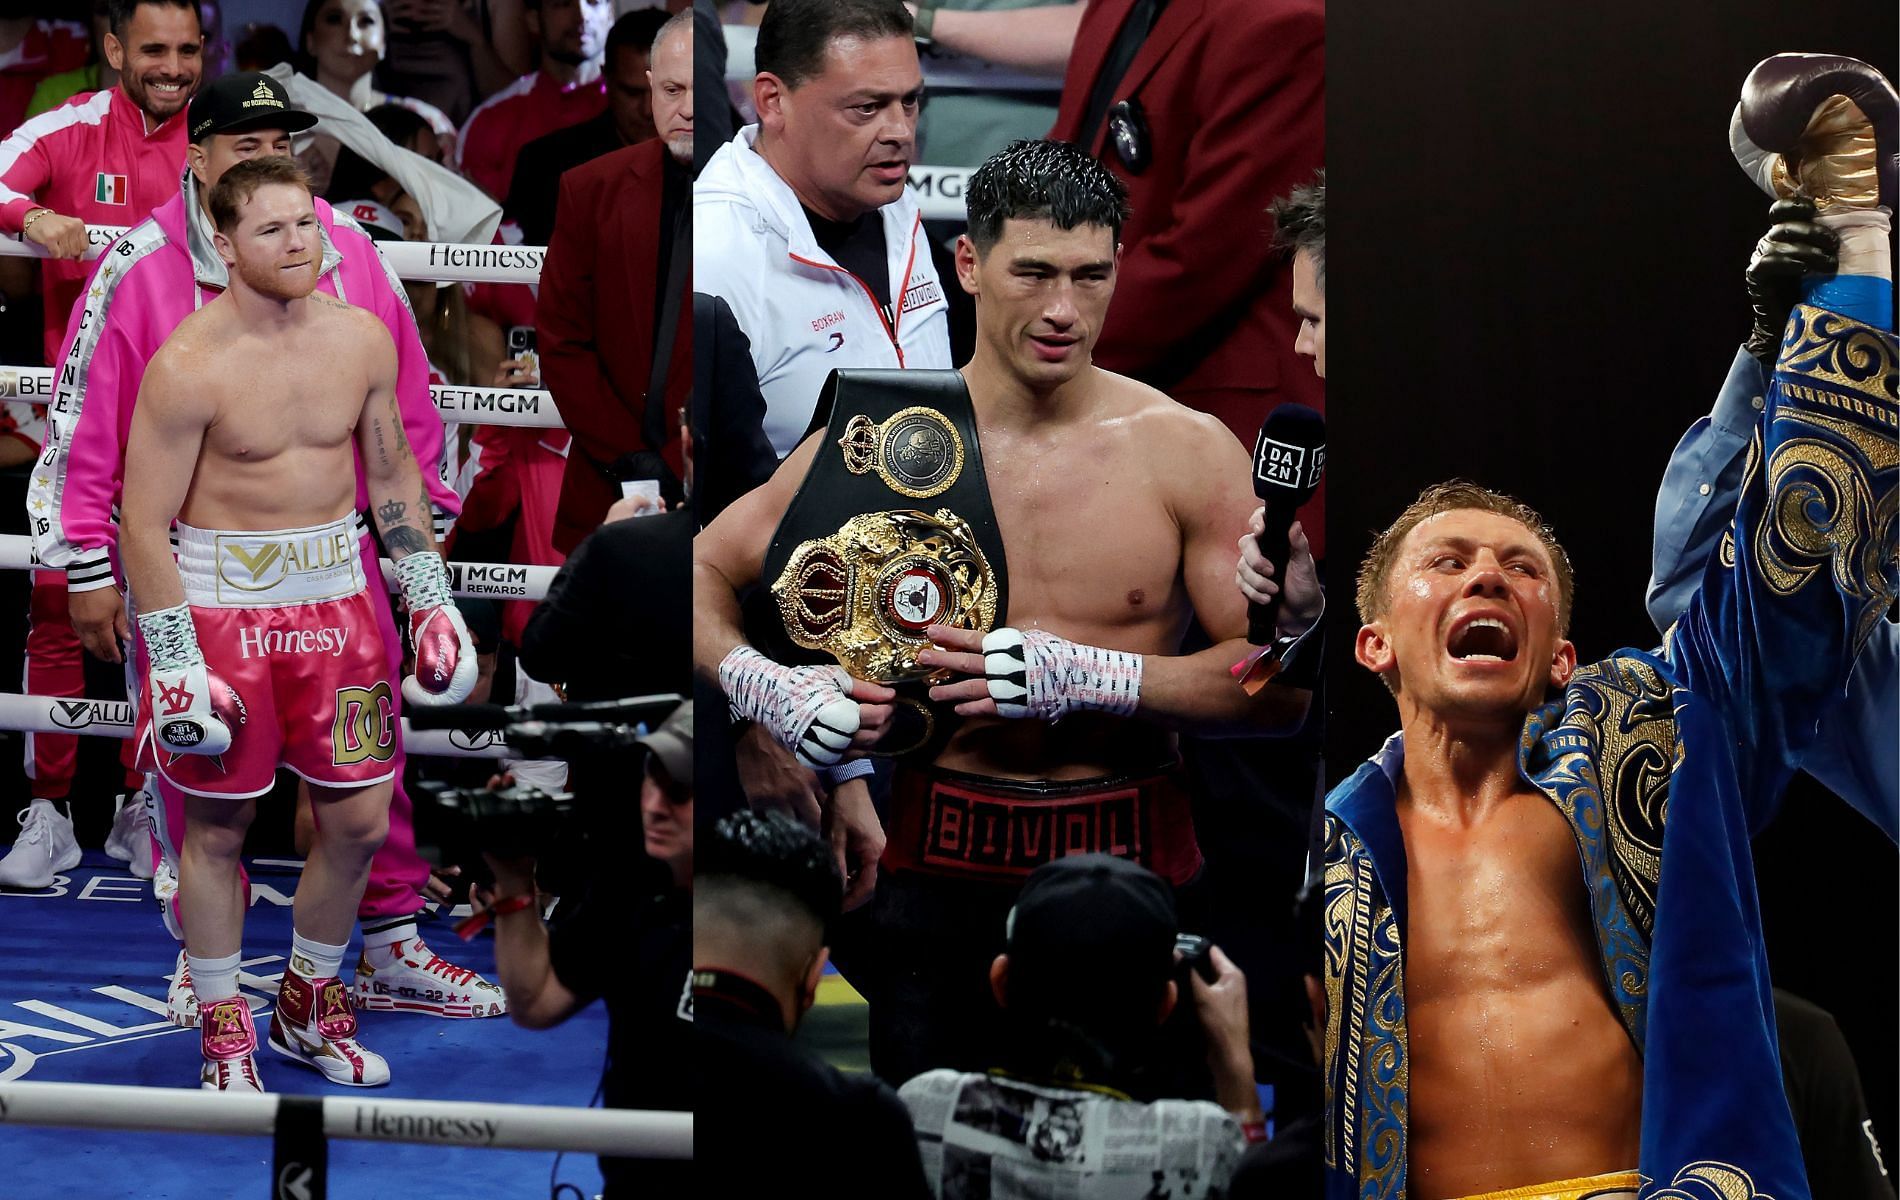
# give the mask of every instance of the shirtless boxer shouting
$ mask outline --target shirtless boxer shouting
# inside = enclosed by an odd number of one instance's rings
[[[230,288],[179,324],[145,373],[131,427],[125,467],[123,555],[146,653],[144,727],[165,778],[189,796],[181,869],[187,949],[202,1016],[205,1089],[260,1092],[251,1014],[236,989],[244,908],[237,870],[245,832],[280,763],[312,784],[322,818],[294,903],[295,938],[269,1032],[272,1049],[345,1085],[386,1084],[388,1064],[359,1045],[347,989],[337,976],[373,854],[386,833],[398,712],[373,605],[385,603],[380,580],[365,580],[353,525],[359,454],[377,528],[396,567],[416,648],[417,673],[401,685],[410,700],[460,700],[473,682],[476,661],[432,537],[430,503],[393,399],[398,360],[386,327],[373,315],[315,291],[322,244],[308,182],[288,158],[264,157],[232,166],[209,196],[217,251],[230,269]],[[167,534],[176,517],[176,561]]]

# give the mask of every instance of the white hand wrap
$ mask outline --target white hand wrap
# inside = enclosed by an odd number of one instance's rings
[[[1891,278],[1891,216],[1883,209],[1877,208],[1822,214],[1817,217],[1818,223],[1834,231],[1840,239],[1837,275],[1866,275]]]
[[[139,614],[137,618],[149,661],[146,698],[151,706],[151,730],[157,745],[173,753],[219,755],[231,748],[232,730],[214,710],[210,677],[195,633],[195,625],[188,606],[181,604],[170,608]]]
[[[729,700],[734,718],[756,721],[792,753],[801,764],[814,770],[839,763],[860,725],[859,703],[850,697],[851,677],[841,666],[790,666],[775,662],[752,647],[743,645],[734,648],[719,665],[719,681]]]
[[[1143,669],[1142,655],[1078,644],[1040,630],[1021,631],[1004,626],[984,636],[982,644],[989,693],[1002,717],[1056,720],[1075,711],[1097,711],[1126,716],[1136,712]]]

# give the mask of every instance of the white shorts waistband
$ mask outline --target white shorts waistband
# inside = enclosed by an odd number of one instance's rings
[[[199,529],[180,523],[173,528],[181,578],[188,603],[216,607],[280,607],[345,599],[366,587],[360,548],[360,525],[353,513],[327,523],[293,529],[232,531]]]

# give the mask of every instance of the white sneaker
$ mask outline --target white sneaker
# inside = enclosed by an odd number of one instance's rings
[[[50,887],[57,872],[69,871],[79,866],[82,856],[75,837],[69,807],[63,816],[49,800],[35,799],[18,819],[22,830],[12,849],[0,863],[0,887],[34,890]]]
[[[153,828],[147,793],[142,789],[121,794],[113,825],[104,847],[107,854],[116,859],[127,862],[130,874],[141,879],[153,879],[151,844]]]
[[[437,956],[419,937],[398,943],[395,962],[380,966],[371,966],[366,948],[356,967],[353,1000],[356,1008],[367,1011],[406,1011],[448,1018],[480,1018],[506,1015],[508,1005],[502,989],[471,969],[456,967]]]
[[[384,1086],[391,1076],[385,1058],[364,1048],[357,1039],[358,1025],[348,999],[348,990],[339,978],[332,976],[309,981],[286,968],[282,976],[277,1004],[270,1025],[269,1045],[277,1054],[321,1072],[330,1082],[359,1087]]]
[[[181,948],[168,990],[167,1003],[167,1020],[174,1025],[187,1028],[200,1026],[199,1001],[191,979],[186,951]]]

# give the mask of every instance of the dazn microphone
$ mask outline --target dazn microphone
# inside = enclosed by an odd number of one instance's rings
[[[1278,589],[1266,604],[1249,604],[1249,642],[1263,646],[1274,640],[1277,614],[1284,597],[1290,551],[1288,535],[1298,509],[1314,494],[1323,473],[1325,454],[1325,420],[1318,411],[1290,401],[1271,410],[1258,434],[1253,461],[1254,491],[1264,504],[1264,528],[1256,541],[1261,553],[1273,566],[1273,577]]]

